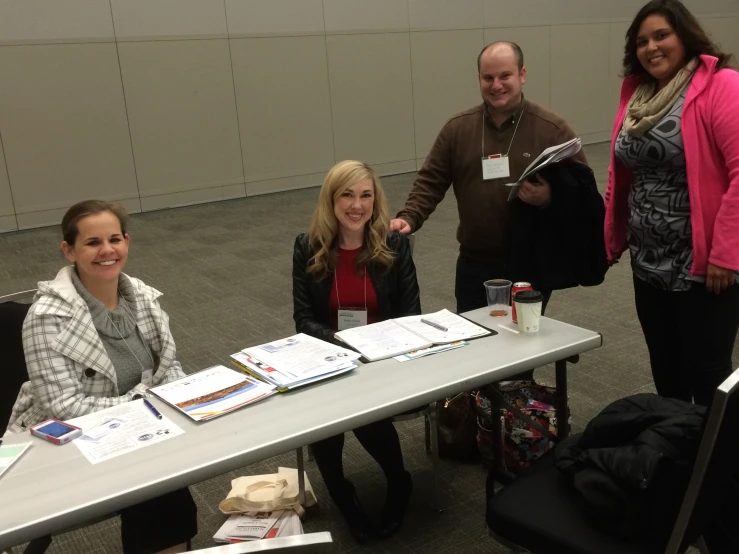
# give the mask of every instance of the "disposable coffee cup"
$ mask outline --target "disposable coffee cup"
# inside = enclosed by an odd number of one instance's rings
[[[540,320],[541,316],[543,296],[540,291],[530,290],[517,292],[514,299],[519,330],[524,333],[534,333],[539,331]]]

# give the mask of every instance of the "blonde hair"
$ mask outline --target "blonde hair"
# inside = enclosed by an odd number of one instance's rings
[[[373,182],[374,193],[373,214],[365,226],[363,244],[355,260],[355,269],[365,268],[372,263],[388,268],[393,263],[393,254],[386,242],[389,229],[389,220],[385,193],[374,170],[362,161],[347,160],[338,163],[330,169],[325,178],[319,194],[318,203],[313,214],[308,235],[310,245],[314,253],[308,264],[308,272],[316,274],[322,279],[333,273],[335,268],[339,230],[339,225],[334,212],[334,202],[348,189],[364,179],[369,179]]]

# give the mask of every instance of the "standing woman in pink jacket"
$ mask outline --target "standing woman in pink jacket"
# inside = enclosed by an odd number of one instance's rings
[[[646,339],[656,389],[659,394],[709,406],[716,388],[732,371],[732,351],[739,324],[739,148],[739,74],[731,66],[731,55],[720,52],[707,36],[694,16],[677,0],[652,0],[640,10],[626,34],[623,87],[613,134],[606,203],[605,238],[609,260],[614,263],[626,249],[630,250],[637,313]]]

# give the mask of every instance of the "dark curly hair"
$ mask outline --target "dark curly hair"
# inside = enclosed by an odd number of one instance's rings
[[[719,50],[718,46],[712,42],[693,14],[678,0],[651,0],[640,9],[626,33],[626,42],[624,50],[623,73],[624,77],[635,75],[647,80],[654,80],[641,64],[637,57],[637,49],[636,44],[640,26],[646,18],[652,15],[662,15],[673,29],[684,46],[686,55],[686,61],[703,54],[711,55],[719,59],[716,70],[728,67],[734,67],[734,60],[732,55]]]

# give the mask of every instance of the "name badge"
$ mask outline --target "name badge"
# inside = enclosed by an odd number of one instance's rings
[[[506,178],[510,176],[509,163],[509,158],[500,154],[496,154],[482,159],[482,170],[483,180],[489,180],[501,178]]]
[[[150,370],[146,370],[142,371],[141,382],[144,386],[151,387],[153,384],[153,370],[149,369]]]
[[[361,309],[353,309],[350,308],[346,309],[338,309],[338,330],[340,331],[356,327],[367,325],[367,310]]]

